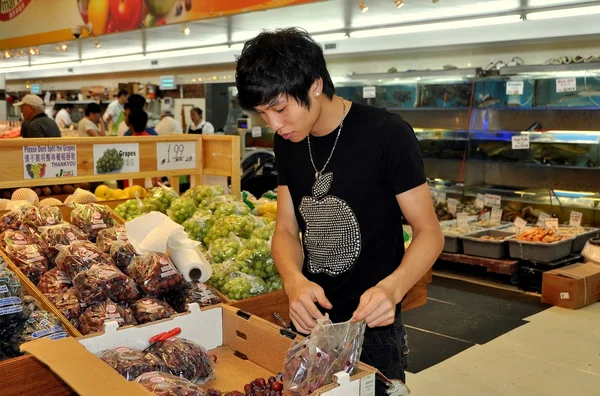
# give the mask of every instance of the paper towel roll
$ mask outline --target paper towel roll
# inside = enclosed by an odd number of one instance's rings
[[[167,246],[167,252],[177,268],[188,282],[194,281],[205,282],[212,276],[212,267],[198,248],[183,247],[177,248]]]

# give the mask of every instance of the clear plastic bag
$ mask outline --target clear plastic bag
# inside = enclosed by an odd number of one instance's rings
[[[137,254],[133,246],[130,242],[126,241],[117,241],[112,244],[110,251],[110,255],[113,261],[118,268],[125,272],[127,268],[133,259]]]
[[[205,396],[206,394],[203,389],[192,382],[182,378],[167,373],[159,372],[151,372],[140,375],[135,381],[139,383],[157,396]]]
[[[177,313],[175,311],[167,302],[152,298],[143,298],[130,305],[131,309],[138,324],[143,324],[168,318]]]
[[[276,223],[274,222],[276,221],[272,221],[267,224],[266,225],[256,229],[254,231],[252,234],[252,238],[253,237],[269,241],[272,239],[274,232]]]
[[[79,273],[88,269],[94,265],[99,264],[106,264],[113,265],[112,258],[103,252],[94,244],[88,241],[76,241],[67,246],[63,246],[55,261],[58,268],[71,279],[72,279]]]
[[[130,199],[116,206],[114,210],[120,216],[126,221],[129,221],[140,216],[142,214],[141,209],[143,206],[142,201],[138,198],[134,199]]]
[[[182,275],[177,269],[167,254],[161,253],[153,252],[151,253],[134,257],[127,269],[127,274],[132,277],[144,292],[151,296],[157,297],[183,290],[186,286],[186,282]]]
[[[276,267],[271,253],[270,244],[265,240],[256,238],[252,238],[246,242],[243,248],[237,255],[236,260],[239,264],[242,272],[258,276],[265,280],[278,275],[278,271]]]
[[[63,220],[63,217],[59,207],[53,206],[40,206],[39,209],[40,222],[40,226],[52,226],[60,224]]]
[[[202,242],[206,236],[207,233],[214,223],[213,214],[209,211],[204,209],[200,209],[195,212],[193,216],[185,221],[182,225],[184,229],[188,234],[189,238],[195,241]]]
[[[67,289],[53,294],[46,294],[48,298],[63,315],[68,320],[78,329],[80,326],[80,318],[85,305],[80,300],[74,288],[72,287]]]
[[[167,211],[167,215],[174,221],[179,224],[181,224],[188,219],[193,216],[194,212],[196,211],[197,205],[196,201],[192,198],[181,197],[174,200]]]
[[[48,259],[52,262],[54,261],[59,252],[58,246],[62,245],[67,246],[73,242],[78,241],[87,241],[87,235],[77,228],[69,223],[64,222],[55,226],[43,227],[40,228],[41,236],[42,240],[49,246],[49,254]]]
[[[104,322],[116,321],[119,327],[129,325],[136,325],[137,323],[130,309],[116,303],[110,300],[103,302],[97,303],[87,308],[80,318],[80,331],[84,335],[103,331]]]
[[[114,223],[110,209],[105,206],[93,203],[89,203],[87,204],[74,204],[75,206],[70,216],[71,223],[86,233],[90,241],[95,242],[98,234],[101,230],[112,227]]]
[[[11,343],[18,355],[19,353],[19,349],[21,344],[41,338],[59,339],[68,337],[68,334],[62,325],[61,321],[53,314],[41,309],[36,309],[31,312],[29,317],[19,329],[11,338]]]
[[[11,271],[6,263],[0,263],[0,338],[4,338],[13,334],[19,327],[29,316],[31,312],[27,307],[23,305],[23,294],[22,285],[15,273]]]
[[[11,229],[6,230],[0,234],[0,249],[6,250],[7,246],[23,245],[34,244],[39,244],[43,243],[43,242],[39,234],[32,228],[26,225],[22,225],[19,229],[15,230]]]
[[[240,272],[233,273],[230,280],[226,282],[220,290],[232,300],[240,300],[266,293],[268,290],[266,283],[262,278]]]
[[[113,227],[109,228],[99,231],[96,240],[96,245],[105,253],[109,254],[112,246],[115,242],[120,241],[128,241],[126,230],[123,225]]]
[[[124,347],[106,350],[98,354],[99,358],[115,370],[129,381],[133,381],[142,374],[151,372],[162,371],[166,369],[161,359],[153,353]]]
[[[334,374],[342,371],[351,374],[359,360],[362,350],[362,345],[366,326],[365,322],[352,323],[351,321],[341,323],[331,324],[326,316],[319,321],[309,337],[294,341],[288,350],[284,361],[283,382],[287,394],[294,396],[302,396],[310,394],[319,388],[328,385],[334,381]]]
[[[225,283],[226,283],[231,279],[233,274],[239,271],[239,265],[232,261],[227,261],[227,262],[216,264],[212,266],[213,272],[212,276],[208,279],[207,283],[212,286],[219,290],[221,290]]]
[[[244,245],[243,241],[234,234],[232,232],[229,237],[225,238],[219,238],[213,241],[210,246],[209,251],[213,263],[220,263],[235,258],[238,253]]]
[[[81,300],[86,304],[90,304],[108,299],[117,302],[128,302],[136,300],[140,297],[140,293],[134,281],[112,264],[94,264],[89,269],[79,272],[73,279],[73,284]]]
[[[219,217],[226,216],[235,214],[240,215],[248,215],[251,213],[251,209],[248,205],[243,202],[239,201],[234,198],[230,198],[225,202],[218,206],[214,212],[215,217]]]
[[[22,211],[18,209],[13,209],[8,212],[4,214],[0,217],[0,233],[8,229],[17,230],[22,223],[22,219],[23,215]]]
[[[43,251],[37,244],[31,244],[29,245],[10,245],[6,247],[5,251],[7,255],[12,261],[34,284],[38,283],[42,275],[48,271],[50,267],[49,262],[45,256]]]
[[[188,198],[193,198],[197,204],[200,204],[207,199],[216,197],[224,195],[225,193],[222,187],[218,185],[199,185],[194,187],[187,190],[182,196]]]
[[[55,268],[50,270],[43,275],[41,277],[37,284],[37,288],[45,295],[61,293],[65,291],[70,288],[72,284],[70,279],[61,271],[57,268]]]
[[[183,338],[170,338],[170,339],[156,343],[149,350],[158,355],[163,361],[171,374],[187,379],[197,384],[201,384],[215,379],[215,363],[206,350],[201,346],[193,342]]]
[[[143,206],[141,209],[141,213],[148,213],[152,211],[157,211],[166,214],[168,209],[173,201],[180,197],[175,191],[170,188],[163,185],[159,185],[161,186],[153,188],[148,192],[148,194],[143,200]]]
[[[215,239],[227,237],[232,233],[241,238],[245,239],[249,238],[255,229],[264,225],[264,223],[260,222],[255,216],[230,215],[217,218],[215,222],[209,230],[204,240],[208,247]]]
[[[185,290],[181,292],[168,295],[164,297],[171,307],[177,312],[182,313],[187,311],[187,306],[192,303],[197,303],[201,308],[222,303],[222,299],[216,295],[210,287],[205,284],[198,282],[191,282]]]

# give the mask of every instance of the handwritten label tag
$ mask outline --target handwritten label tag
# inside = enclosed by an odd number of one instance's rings
[[[506,86],[506,95],[523,95],[524,87],[524,82],[522,81],[507,81]]]
[[[558,218],[550,218],[545,221],[545,228],[548,229],[552,229],[557,230],[559,225],[558,222]]]
[[[477,196],[475,202],[475,207],[478,209],[483,209],[485,205],[485,195],[481,194],[477,194]]]
[[[376,98],[376,87],[374,86],[367,86],[363,87],[363,98],[366,99],[372,98]]]
[[[462,229],[467,229],[469,228],[468,223],[468,214],[463,212],[457,214],[457,219],[458,227]]]
[[[501,221],[503,210],[498,208],[493,208],[491,214],[491,222],[499,224]]]
[[[574,211],[572,211],[570,215],[570,218],[569,225],[572,226],[580,227],[582,223],[582,218],[583,214],[580,212]]]
[[[451,214],[455,215],[457,211],[458,202],[456,199],[450,198],[448,199],[447,200],[448,210]]]
[[[516,136],[512,136],[512,149],[515,150],[529,149],[530,147],[530,140],[529,135],[520,135]]]
[[[156,150],[157,170],[166,170],[189,169],[196,167],[196,142],[162,142],[156,144]]]
[[[544,227],[547,220],[551,218],[551,216],[544,212],[541,212],[538,218],[537,224],[535,225]]]
[[[577,88],[576,87],[576,79],[574,78],[564,78],[562,79],[557,79],[556,82],[556,91],[557,93],[568,92],[575,92]]]
[[[484,202],[486,206],[498,208],[501,206],[501,196],[497,195],[489,194],[485,194]]]
[[[517,217],[514,221],[514,226],[516,229],[517,234],[521,233],[523,230],[527,225],[527,221],[519,217]]]
[[[439,192],[437,197],[437,201],[438,203],[442,203],[446,202],[447,197],[447,193],[445,192]]]

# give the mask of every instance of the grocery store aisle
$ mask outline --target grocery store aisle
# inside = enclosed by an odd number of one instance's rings
[[[430,396],[454,394],[469,395],[558,395],[582,396],[600,395],[600,302],[576,311],[553,307],[546,309],[540,303],[540,308],[530,316],[523,317],[522,323],[511,330],[505,331],[506,325],[497,331],[503,333],[481,344],[457,337],[452,337],[452,343],[431,342],[446,335],[420,330],[412,330],[422,333],[428,333],[429,337],[413,338],[411,346],[412,353],[407,383],[413,394]],[[506,310],[503,305],[514,305],[505,300],[505,304],[497,302],[489,323],[481,323],[475,314],[472,327],[479,328],[494,327],[498,324],[493,316],[498,314],[513,324],[519,324],[506,313],[524,313],[535,308],[527,300],[540,297],[510,292],[525,300],[515,304],[517,310]],[[412,361],[419,363],[418,355],[429,349],[439,354],[438,347],[451,356],[438,363],[419,370],[413,370]],[[488,294],[472,297],[472,307],[481,306],[497,291],[489,287]],[[446,280],[433,279],[432,295],[437,293],[441,283],[448,289]],[[431,299],[426,306],[435,314],[431,303],[436,301]],[[439,323],[440,328],[456,326]],[[406,323],[412,321],[408,311]],[[418,308],[413,315],[420,316],[419,312]]]

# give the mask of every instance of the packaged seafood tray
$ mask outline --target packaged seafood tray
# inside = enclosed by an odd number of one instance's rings
[[[512,237],[507,240],[509,248],[509,254],[511,258],[547,263],[569,256],[571,253],[574,239],[571,238],[552,243],[538,242],[532,242],[517,240]]]
[[[582,251],[585,245],[588,240],[599,235],[600,233],[600,229],[598,228],[583,227],[565,226],[560,226],[558,230],[558,234],[569,236],[574,238],[572,248],[572,253],[578,253]]]
[[[508,247],[506,239],[515,235],[515,233],[492,229],[490,230],[481,231],[459,237],[462,239],[464,253],[468,255],[496,259],[501,259],[508,256]]]

